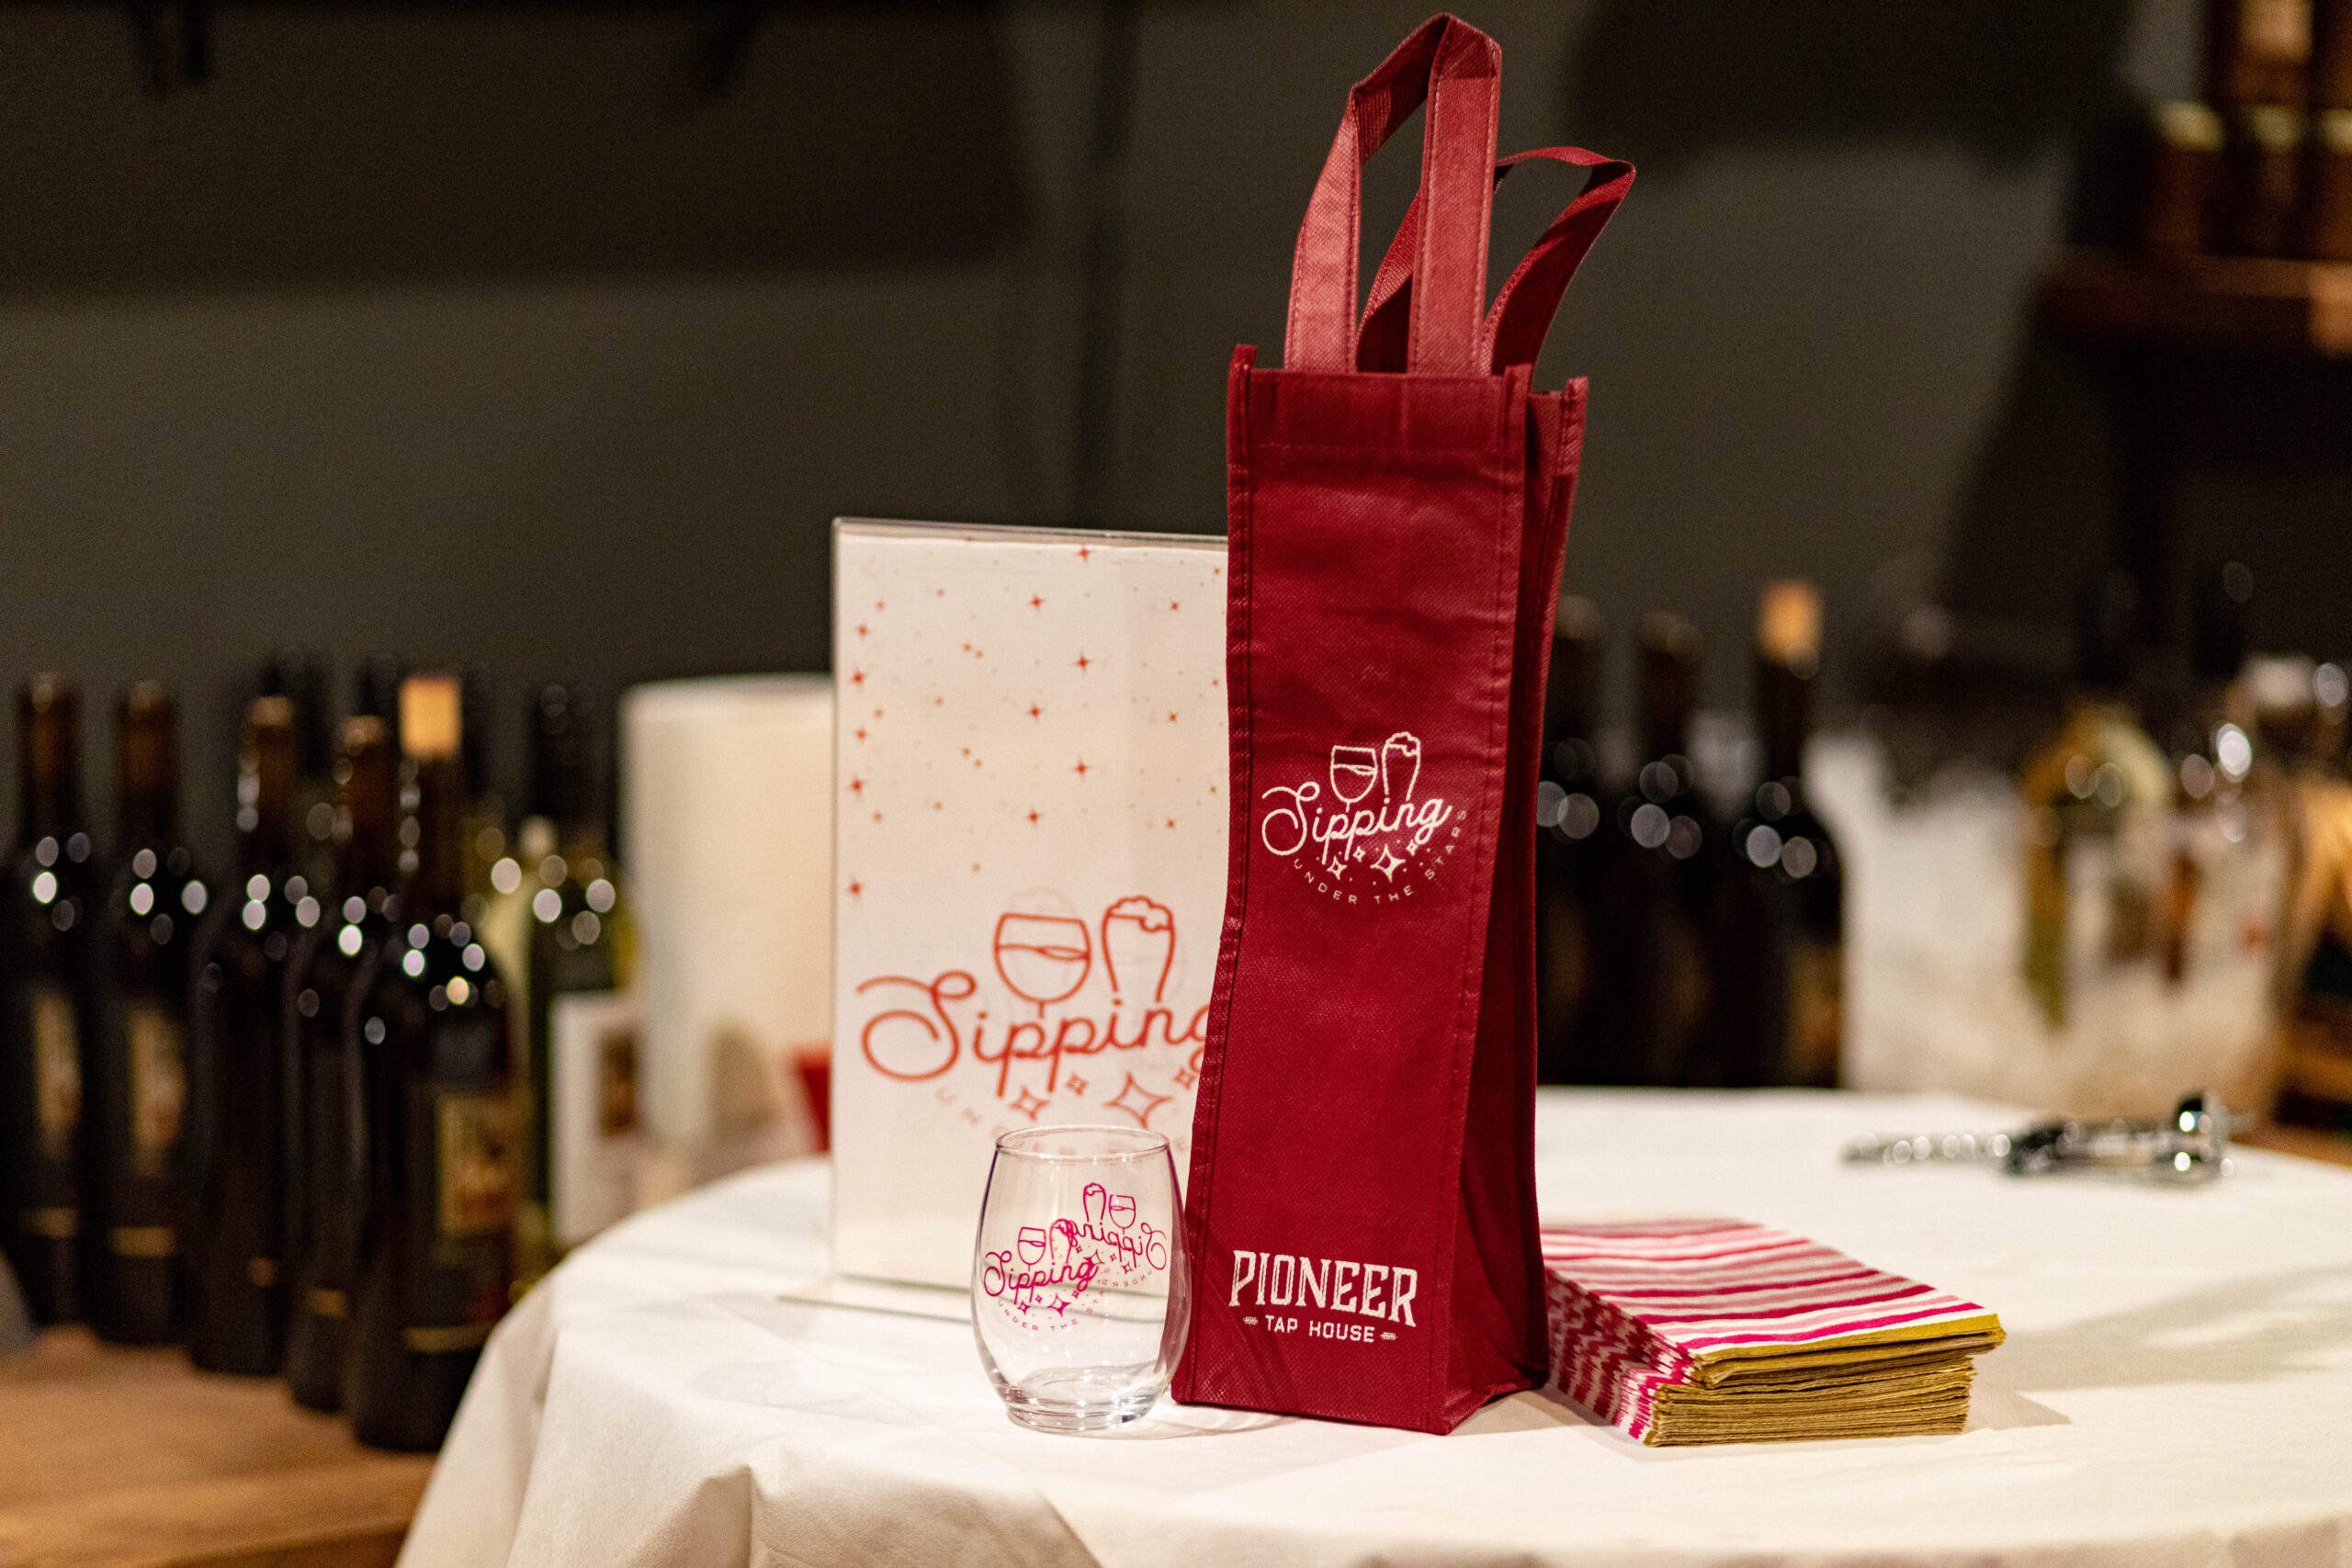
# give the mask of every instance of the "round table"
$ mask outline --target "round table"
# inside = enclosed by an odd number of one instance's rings
[[[1650,1450],[1537,1393],[1497,1402],[1446,1438],[1167,1404],[1135,1427],[1108,1438],[1046,1437],[1012,1425],[990,1390],[953,1295],[827,1282],[827,1164],[807,1160],[749,1173],[632,1219],[574,1255],[500,1326],[464,1404],[401,1562],[414,1568],[492,1564],[940,1563],[1737,1563],[2332,1564],[2352,1561],[2352,1172],[2249,1150],[2220,1184],[2188,1190],[2097,1179],[2013,1179],[1980,1168],[1844,1168],[1836,1151],[1854,1133],[2014,1125],[2015,1112],[1946,1097],[1544,1091],[1539,1112],[1539,1184],[1546,1217],[1730,1213],[1792,1229],[1996,1309],[2010,1338],[1982,1361],[1969,1429],[1954,1437]]]

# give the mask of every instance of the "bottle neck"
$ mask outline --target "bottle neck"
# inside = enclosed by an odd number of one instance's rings
[[[1804,748],[1811,728],[1811,680],[1778,660],[1760,657],[1758,660],[1756,701],[1759,736],[1764,750],[1766,779],[1786,784],[1802,774]]]
[[[413,815],[416,861],[402,903],[408,918],[430,923],[437,916],[458,916],[464,897],[463,816],[465,805],[464,767],[457,757],[413,759],[410,765],[415,793]]]
[[[293,778],[291,745],[283,745],[246,756],[241,766],[239,787],[240,866],[247,874],[274,874],[293,861],[290,825]]]
[[[1688,756],[1690,721],[1696,696],[1696,665],[1666,650],[1645,649],[1642,667],[1641,707],[1645,761]]]
[[[35,715],[23,730],[23,762],[20,773],[20,820],[23,840],[28,843],[49,837],[63,837],[82,829],[75,739],[70,717],[54,710]]]
[[[398,783],[390,749],[379,746],[345,758],[341,765],[336,809],[338,892],[345,896],[391,891],[398,884]]]

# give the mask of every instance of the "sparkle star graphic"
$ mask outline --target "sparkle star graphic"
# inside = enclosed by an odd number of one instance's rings
[[[1085,560],[1089,558],[1091,553],[1091,547],[1080,546],[1076,552],[1079,558]]]
[[[1042,709],[1038,705],[1033,704],[1027,711],[1029,716],[1034,719],[1041,718]]]
[[[862,637],[868,636],[868,627],[864,624],[860,624],[855,627],[856,635]]]
[[[865,783],[862,778],[854,777],[850,781],[849,787],[854,794],[862,794]]]
[[[861,896],[863,890],[861,882],[854,879],[847,886],[847,890],[853,897]]]
[[[1090,765],[1085,763],[1081,758],[1077,763],[1074,770],[1082,778],[1090,770]]]
[[[1092,661],[1082,652],[1075,662],[1077,667],[1083,671],[1088,669]]]
[[[1041,597],[1034,594],[1029,603],[1033,609],[1041,609],[1044,602]]]
[[[1197,1082],[1199,1075],[1189,1065],[1173,1075],[1173,1081],[1181,1087],[1189,1088]]]
[[[1042,1110],[1050,1102],[1046,1100],[1036,1096],[1026,1087],[1010,1105],[1010,1109],[1024,1115],[1034,1122]]]
[[[1033,825],[1038,822],[1041,815],[1034,808],[1027,813],[1027,818]]]
[[[1081,1077],[1072,1074],[1067,1080],[1068,1086],[1073,1093],[1083,1094],[1088,1087],[1086,1081]]]
[[[1134,1117],[1140,1126],[1148,1127],[1149,1117],[1158,1108],[1174,1099],[1172,1095],[1154,1094],[1139,1083],[1130,1070],[1125,1076],[1125,1082],[1119,1094],[1104,1103],[1105,1108],[1118,1110]]]
[[[861,685],[865,682],[865,673],[862,671],[854,669],[851,679],[853,684]]]
[[[855,739],[862,741],[867,739],[867,732],[864,728],[860,728],[854,731]]]
[[[1402,868],[1406,863],[1389,849],[1384,849],[1380,859],[1374,863],[1373,867],[1393,883],[1396,871]]]

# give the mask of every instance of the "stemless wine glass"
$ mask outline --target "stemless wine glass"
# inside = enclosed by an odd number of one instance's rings
[[[1026,1128],[999,1138],[980,1214],[971,1289],[976,1337],[983,1363],[1014,1420],[1042,1431],[1070,1432],[1114,1427],[1145,1415],[1166,1388],[1185,1337],[1190,1314],[1189,1280],[1181,1233],[1181,1201],[1170,1142],[1164,1135],[1136,1128],[1078,1125]]]

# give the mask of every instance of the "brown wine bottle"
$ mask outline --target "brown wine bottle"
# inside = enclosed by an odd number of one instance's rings
[[[120,863],[103,912],[97,952],[103,968],[93,1014],[96,1031],[88,1067],[84,1256],[85,1313],[99,1337],[122,1343],[161,1343],[178,1337],[183,1202],[181,1146],[187,1100],[187,1047],[189,1032],[189,958],[210,893],[182,839],[178,817],[180,774],[175,698],[163,682],[141,681],[126,691],[117,713]]]
[[[81,1315],[78,1256],[84,1223],[83,1125],[88,1012],[92,1002],[92,937],[101,890],[91,838],[80,816],[76,694],[62,676],[40,675],[24,684],[18,701],[21,828],[18,848],[9,867],[0,917],[0,1235],[36,1322],[62,1322]]]
[[[1537,802],[1538,1076],[1542,1082],[1568,1083],[1587,1078],[1593,1069],[1585,1060],[1597,1047],[1589,1013],[1599,969],[1597,952],[1603,811],[1594,716],[1604,646],[1598,612],[1589,600],[1564,599],[1557,616],[1545,692],[1545,716]]]
[[[208,1370],[260,1375],[278,1372],[283,1355],[286,1296],[284,1243],[286,1112],[283,1011],[287,974],[298,938],[319,919],[319,902],[296,865],[292,810],[297,775],[295,711],[287,698],[268,695],[251,704],[241,734],[237,821],[240,844],[235,881],[222,890],[198,942],[189,1067],[188,1351],[195,1364]]]
[[[1633,788],[1616,798],[1604,828],[1597,958],[1600,977],[1594,999],[1593,1082],[1675,1086],[1707,1076],[1713,1001],[1707,945],[1721,830],[1702,793],[1689,751],[1689,729],[1695,699],[1702,639],[1695,626],[1678,615],[1646,616],[1641,633],[1642,761]]]
[[[357,1039],[350,1012],[368,968],[397,918],[397,763],[384,721],[365,716],[345,720],[334,769],[337,875],[326,917],[304,934],[289,974],[286,1026],[293,1106],[288,1251],[293,1268],[285,1374],[296,1400],[320,1411],[341,1408],[361,1195]]]
[[[1836,1087],[1839,1079],[1843,1013],[1843,885],[1841,862],[1833,837],[1808,803],[1803,778],[1803,751],[1811,726],[1811,689],[1819,664],[1820,596],[1809,581],[1787,581],[1767,583],[1759,603],[1755,703],[1765,756],[1763,777],[1727,838],[1729,854],[1715,965],[1724,1081],[1731,1087]]]
[[[401,723],[405,806],[412,807],[417,865],[401,897],[401,919],[376,957],[354,1010],[362,1063],[366,1168],[346,1406],[358,1439],[377,1447],[422,1450],[438,1447],[489,1334],[510,1300],[519,1150],[507,1003],[496,968],[461,915],[466,892],[460,690],[454,676],[412,676],[402,685]]]

